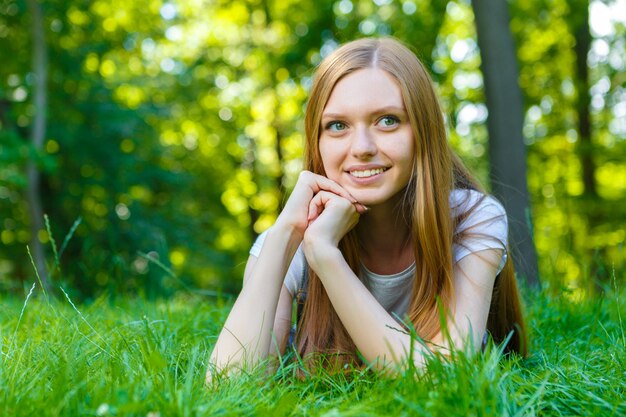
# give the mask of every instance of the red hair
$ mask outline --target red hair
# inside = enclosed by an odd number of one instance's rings
[[[452,218],[449,202],[450,194],[454,188],[480,189],[478,184],[451,149],[447,141],[442,113],[430,76],[415,54],[398,41],[390,38],[362,39],[345,44],[325,59],[317,69],[305,115],[305,130],[306,138],[304,164],[306,169],[321,175],[325,174],[319,150],[321,115],[335,85],[344,76],[360,69],[379,68],[391,74],[398,83],[413,132],[415,147],[414,175],[405,189],[403,208],[413,245],[416,268],[411,300],[407,313],[408,318],[419,336],[427,342],[441,331],[437,299],[448,312],[453,296],[453,243],[462,241],[471,231],[455,236],[456,226],[468,213]],[[328,364],[359,363],[355,345],[335,312],[322,284],[314,271],[309,268],[306,296],[296,335],[297,350],[303,357],[311,353],[340,354]],[[513,335],[506,349],[526,356],[527,346],[523,317],[513,267],[509,256],[495,283],[487,328],[496,342],[503,342],[512,330]],[[341,252],[354,273],[360,276],[359,245],[354,229],[346,235],[339,245]]]

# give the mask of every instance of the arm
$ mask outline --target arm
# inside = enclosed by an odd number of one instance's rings
[[[251,256],[246,266],[244,285],[227,319],[210,356],[207,374],[207,383],[211,380],[213,372],[232,367],[252,366],[266,358],[271,351],[277,351],[272,346],[273,337],[281,344],[291,311],[291,296],[282,284],[288,268],[309,224],[309,203],[320,190],[341,196],[358,210],[366,210],[340,186],[324,177],[306,171],[301,174],[295,187],[281,214],[268,233],[258,258]]]
[[[285,284],[283,284],[280,292],[273,329],[272,340],[270,344],[269,355],[275,355],[284,353],[289,333],[291,329],[292,309],[292,305],[293,297]],[[243,286],[246,286],[247,280],[250,275],[253,268],[256,263],[257,258],[251,255],[248,260],[244,274],[244,279]]]
[[[427,354],[424,347],[417,343],[411,344],[411,336],[397,330],[398,324],[394,319],[377,301],[350,269],[337,247],[337,242],[349,229],[349,224],[345,219],[350,217],[350,207],[331,195],[327,200],[322,195],[315,203],[324,205],[324,209],[305,234],[303,246],[307,260],[318,275],[323,284],[336,312],[364,358],[378,369],[393,370],[405,365],[412,349],[413,358],[417,366],[421,366]],[[432,342],[442,346],[442,349],[460,348],[470,336],[475,349],[479,348],[486,326],[493,285],[502,251],[493,249],[479,252],[467,256],[455,265],[454,276],[455,284],[455,297],[451,306],[453,316],[449,323],[450,338],[454,346],[447,346],[447,341],[440,333]]]
[[[291,316],[291,297],[286,289],[281,290],[284,276],[299,244],[298,237],[277,225],[269,231],[258,259],[251,256],[246,267],[246,273],[244,277],[244,285],[227,319],[210,356],[210,365],[207,374],[207,382],[211,379],[212,372],[221,370],[233,365],[254,365],[259,361],[267,358],[273,338],[272,331],[278,317],[281,324],[286,316]],[[278,305],[281,298],[281,309],[277,317]],[[283,335],[276,334],[277,340]]]
[[[418,367],[423,365],[425,357],[428,353],[422,345],[415,343],[411,346],[411,337],[403,332],[398,331],[398,323],[377,301],[350,269],[337,248],[329,248],[323,253],[317,253],[314,269],[322,282],[339,317],[366,361],[374,364],[375,368],[381,369],[405,366],[411,349],[413,349],[413,360]],[[440,334],[431,341],[446,350],[450,348],[462,348],[471,336],[473,349],[479,349],[486,326],[496,269],[502,250],[487,250],[464,258],[455,266],[455,298],[453,302],[453,323],[448,323],[450,336],[454,346],[448,346],[447,339]]]

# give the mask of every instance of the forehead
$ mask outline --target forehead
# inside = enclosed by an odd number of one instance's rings
[[[347,75],[340,79],[335,85],[328,100],[324,109],[324,113],[338,113],[350,110],[365,110],[386,107],[395,107],[404,108],[404,103],[400,87],[398,81],[390,74],[386,71],[378,68],[367,68],[358,70]]]

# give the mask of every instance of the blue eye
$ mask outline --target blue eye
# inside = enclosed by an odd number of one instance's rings
[[[328,123],[325,128],[330,131],[333,132],[340,132],[346,129],[346,124],[342,122],[338,121],[334,121]]]
[[[389,128],[397,126],[399,124],[399,120],[396,116],[384,116],[380,119],[379,120],[377,124],[382,127],[385,128]]]

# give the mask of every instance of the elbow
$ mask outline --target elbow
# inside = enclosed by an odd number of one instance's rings
[[[205,377],[205,386],[209,387],[215,382],[222,373],[223,366],[219,363],[219,359],[215,349],[210,354],[206,372]]]
[[[210,386],[221,379],[234,373],[238,368],[240,371],[239,360],[242,358],[235,356],[237,355],[231,356],[220,355],[216,346],[211,353],[209,357],[205,378],[205,385]]]
[[[374,370],[385,376],[394,378],[414,374],[426,368],[427,364],[431,358],[435,357],[442,359],[447,356],[448,350],[439,348],[429,343],[413,340],[410,338],[399,338],[390,343],[389,339],[384,348],[377,352],[383,352],[369,358],[365,358],[370,369]]]
[[[384,376],[393,378],[404,375],[408,371],[414,368],[422,368],[424,364],[424,357],[416,347],[410,348],[408,341],[400,338],[389,340],[388,338],[384,346],[380,346],[368,355],[363,355],[369,368]]]
[[[214,381],[214,372],[212,368],[213,368],[211,363],[210,363],[207,369],[205,376],[205,386],[207,387],[211,386]]]
[[[392,378],[396,378],[414,374],[418,371],[424,369],[425,365],[425,362],[422,357],[418,358],[411,358],[407,356],[391,360],[385,357],[379,357],[368,363],[368,367],[383,377]]]
[[[221,361],[216,357],[210,357],[205,376],[205,386],[209,387],[222,380],[229,377],[239,373],[243,370],[236,361],[228,361],[230,362]]]

